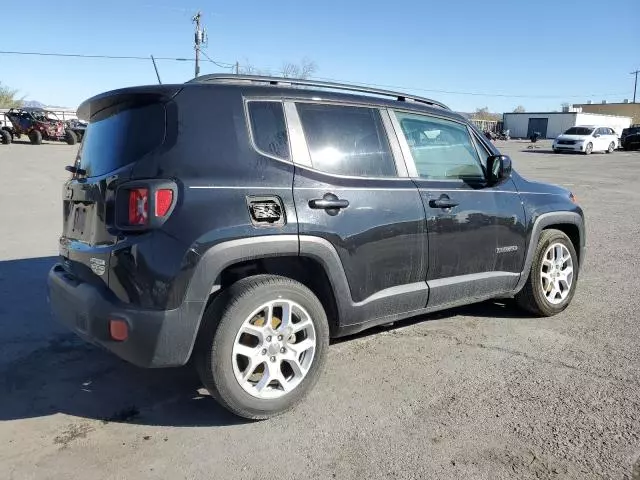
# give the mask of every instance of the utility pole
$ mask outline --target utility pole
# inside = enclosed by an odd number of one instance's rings
[[[197,12],[197,13],[192,19],[192,21],[195,25],[194,43],[195,55],[195,77],[198,77],[200,73],[200,49],[202,45],[205,41],[205,32],[201,28],[201,12]]]
[[[240,62],[236,61],[235,65],[234,69],[235,67],[235,74],[238,75],[239,75],[239,63]]]
[[[636,94],[638,78],[638,74],[640,71],[640,70],[636,70],[636,71],[630,73],[633,75],[635,74],[634,93],[633,99],[633,103],[636,103]]]

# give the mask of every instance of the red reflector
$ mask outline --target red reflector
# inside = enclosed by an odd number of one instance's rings
[[[146,225],[148,218],[148,189],[144,188],[137,189],[133,189],[129,191],[129,208],[128,223],[131,225]]]
[[[128,336],[128,324],[124,320],[114,319],[110,319],[109,322],[110,335],[113,340],[119,341],[123,341],[127,340]]]
[[[173,196],[173,191],[170,189],[160,189],[155,192],[155,217],[161,217],[165,216],[168,212],[172,204]]]

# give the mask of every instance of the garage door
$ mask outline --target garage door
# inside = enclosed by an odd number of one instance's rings
[[[530,118],[529,120],[527,134],[527,138],[530,138],[534,132],[538,132],[542,138],[546,138],[547,134],[548,118]]]

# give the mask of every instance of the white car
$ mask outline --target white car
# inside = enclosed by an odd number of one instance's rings
[[[587,154],[597,151],[612,153],[618,146],[619,142],[619,138],[615,131],[609,127],[587,126],[576,126],[569,129],[555,139],[552,147],[554,152],[568,151],[581,152]]]

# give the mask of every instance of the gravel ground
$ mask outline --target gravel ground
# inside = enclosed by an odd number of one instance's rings
[[[587,214],[587,259],[573,303],[565,313],[550,319],[530,318],[509,306],[490,302],[431,315],[332,343],[327,368],[314,391],[298,409],[277,419],[255,423],[241,421],[225,412],[201,390],[197,378],[189,369],[141,370],[79,340],[51,320],[45,298],[45,276],[56,254],[61,217],[61,184],[67,174],[62,168],[74,158],[75,147],[55,143],[37,147],[26,144],[0,145],[0,222],[3,234],[0,259],[0,479],[213,478],[304,478],[370,479],[385,478],[577,478],[640,478],[639,459],[640,455],[639,290],[636,277],[640,271],[640,152],[585,156],[549,154],[547,141],[532,150],[525,141],[498,145],[513,158],[516,169],[529,178],[566,185],[574,191]]]

